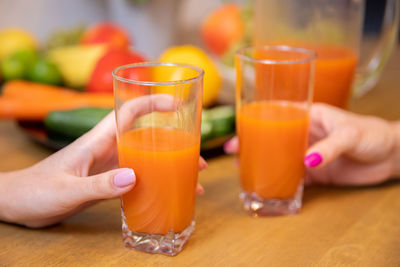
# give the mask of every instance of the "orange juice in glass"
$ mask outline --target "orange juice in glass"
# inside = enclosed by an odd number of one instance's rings
[[[311,48],[317,52],[315,76],[314,96],[313,99],[314,102],[322,102],[342,108],[346,108],[351,96],[356,69],[358,61],[358,57],[356,53],[350,49],[339,45],[317,45],[313,46],[307,45],[298,45],[301,47]]]
[[[114,78],[115,104],[117,128],[117,140],[119,167],[133,168],[137,178],[136,186],[129,192],[122,196],[122,227],[123,241],[126,247],[152,253],[157,253],[173,256],[180,252],[185,246],[194,230],[195,190],[197,182],[198,164],[200,149],[200,130],[202,99],[202,86],[203,70],[189,66],[165,63],[144,63],[124,66],[117,68],[113,73]]]
[[[236,54],[236,97],[237,129],[239,140],[239,155],[240,177],[242,190],[241,197],[244,203],[244,208],[254,216],[296,214],[301,209],[303,186],[303,180],[305,176],[305,169],[303,162],[308,140],[309,114],[313,86],[316,55],[314,51],[286,46],[257,46],[240,49]]]
[[[342,108],[346,108],[353,93],[357,95],[364,93],[375,85],[391,53],[395,46],[398,33],[400,2],[396,0],[390,0],[384,1],[385,11],[381,17],[382,21],[382,26],[379,32],[365,36],[363,30],[364,20],[369,17],[365,15],[366,0],[337,0],[333,1],[325,0],[254,0],[253,45],[287,45],[311,49],[317,52],[314,95],[314,102],[324,102]],[[364,45],[370,53],[361,49]],[[367,37],[367,42],[363,38]]]
[[[312,45],[304,43],[285,43],[281,42],[273,45],[285,45],[312,50],[317,53],[317,57],[315,61],[315,79],[313,95],[313,102],[322,102],[345,109],[346,108],[351,97],[355,74],[358,61],[358,57],[356,53],[350,49],[339,45]]]

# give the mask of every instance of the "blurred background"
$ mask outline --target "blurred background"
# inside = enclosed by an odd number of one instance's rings
[[[50,113],[60,109],[68,111],[78,107],[75,102],[84,97],[91,101],[88,106],[113,108],[113,88],[111,72],[116,67],[127,64],[146,61],[161,61],[197,65],[205,70],[203,97],[203,125],[207,125],[207,120],[218,122],[214,126],[204,127],[203,141],[223,136],[227,138],[234,132],[234,90],[235,86],[234,53],[239,47],[251,44],[253,40],[253,1],[263,2],[261,0],[67,0],[0,0],[0,80],[3,85],[0,99],[9,105],[1,111],[0,118],[39,122],[41,127]],[[366,0],[365,13],[359,12],[361,19],[354,24],[357,30],[347,27],[346,22],[340,21],[337,25],[331,21],[320,23],[324,16],[310,24],[321,26],[318,29],[331,39],[344,39],[343,35],[337,34],[339,28],[358,36],[361,22],[365,37],[362,41],[360,53],[359,67],[364,64],[366,72],[371,72],[372,79],[363,87],[370,89],[375,85],[394,47],[399,47],[395,37],[399,27],[394,23],[386,33],[380,47],[370,40],[376,40],[389,23],[383,20],[384,14],[398,23],[399,11],[385,9],[386,4],[397,0]],[[95,125],[109,110],[98,113],[95,109],[87,118],[88,124],[70,137],[75,138]],[[60,99],[61,106],[33,106],[29,109],[25,99],[34,95],[39,99],[51,98],[53,103]],[[65,100],[63,94],[55,93],[63,90],[93,93],[108,93],[107,99],[99,103],[95,96],[77,95]],[[292,2],[286,0],[291,9],[296,6],[289,15],[289,20],[296,16],[306,22],[309,16],[298,15],[297,5],[304,7],[308,0],[301,2]],[[362,2],[358,0],[341,0],[336,2],[321,0],[319,2],[332,4],[343,3],[343,9],[347,9],[350,4],[358,5]],[[294,26],[294,32],[287,35],[302,35],[307,37],[308,31],[298,32]],[[226,124],[221,132],[220,114],[224,114]],[[275,21],[269,17],[271,24],[279,24],[283,19],[278,15]],[[228,104],[221,110],[214,111],[210,109]],[[363,57],[376,50],[375,57]],[[280,6],[282,1],[271,1],[266,6],[273,2]],[[54,86],[51,90],[42,84]],[[54,130],[72,127],[54,127]],[[358,74],[365,75],[357,70],[356,79]],[[52,131],[46,124],[48,133]],[[304,8],[305,13],[310,8]]]
[[[83,1],[77,0],[37,0],[33,1],[25,0],[0,0],[0,7],[1,12],[0,21],[0,28],[19,27],[27,30],[33,34],[41,43],[45,43],[53,32],[82,27],[86,27],[96,22],[107,20],[115,22],[122,26],[129,34],[133,40],[135,48],[151,58],[157,58],[165,48],[175,44],[186,43],[200,44],[199,25],[206,15],[220,4],[220,1],[184,0],[88,0]]]
[[[21,27],[31,32],[42,43],[46,41],[52,32],[64,29],[77,27],[85,27],[99,21],[106,20],[114,21],[124,27],[133,38],[136,48],[150,58],[157,58],[163,50],[172,45],[189,43],[203,46],[199,29],[206,16],[222,4],[229,2],[243,3],[247,1],[190,0],[87,0],[83,1],[77,0],[37,0],[33,1],[23,0],[0,0],[0,29],[11,27]],[[378,33],[381,28],[386,0],[366,0],[366,15],[364,31],[370,34]]]

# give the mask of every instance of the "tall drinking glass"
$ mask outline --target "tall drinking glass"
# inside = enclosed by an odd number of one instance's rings
[[[173,256],[180,252],[186,244],[194,230],[195,189],[197,182],[199,156],[200,152],[200,126],[201,120],[203,71],[197,67],[165,63],[144,63],[122,66],[113,71],[117,130],[117,139],[119,166],[131,168],[135,171],[137,181],[135,187],[129,192],[122,196],[122,230],[123,242],[126,247],[152,253],[157,253]]]
[[[244,202],[244,207],[251,215],[256,216],[295,214],[300,210],[302,202],[303,182],[305,171],[303,163],[308,140],[309,113],[312,96],[316,55],[314,51],[286,46],[255,46],[241,49],[236,53],[236,99],[237,129],[239,140],[239,154],[240,176],[242,191],[240,196]]]

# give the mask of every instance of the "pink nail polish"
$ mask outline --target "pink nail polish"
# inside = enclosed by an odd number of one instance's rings
[[[231,141],[227,141],[224,145],[223,148],[225,152],[225,153],[230,154],[231,152]]]
[[[116,187],[121,188],[128,186],[134,183],[136,179],[136,177],[134,171],[131,169],[126,169],[122,170],[114,176],[113,182]]]
[[[320,153],[315,152],[306,156],[304,160],[304,164],[308,167],[315,167],[319,165],[322,161],[323,159]]]

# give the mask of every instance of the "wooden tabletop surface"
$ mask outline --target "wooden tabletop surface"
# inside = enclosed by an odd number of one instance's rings
[[[33,230],[0,222],[0,266],[86,266],[90,265],[103,266],[149,266],[153,265],[200,266],[400,266],[400,183],[391,182],[380,186],[357,188],[312,187],[305,190],[304,205],[300,214],[296,216],[261,218],[251,218],[242,209],[238,197],[239,190],[238,175],[234,156],[220,156],[209,159],[209,169],[200,174],[200,182],[205,186],[206,194],[197,198],[196,215],[196,230],[187,247],[176,257],[152,255],[127,249],[121,243],[120,200],[108,200],[90,208],[54,227],[38,230]],[[381,80],[375,89],[352,103],[351,110],[365,114],[377,115],[391,120],[400,118],[400,48],[398,48],[387,67]],[[1,121],[0,126],[0,171],[7,171],[29,166],[51,154],[51,151],[32,141],[12,122]]]

